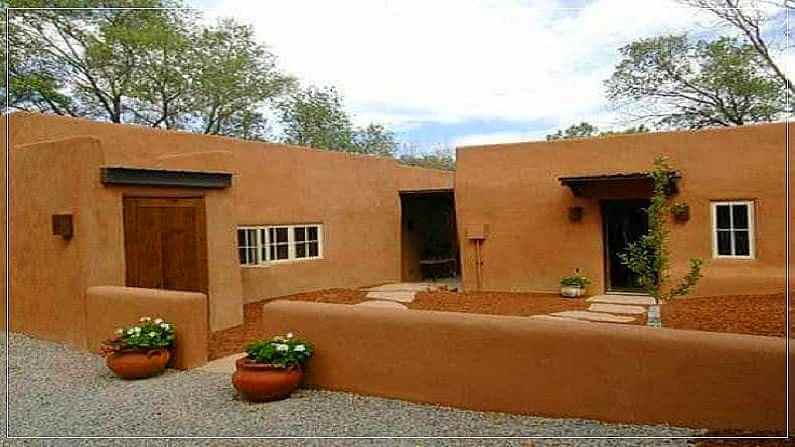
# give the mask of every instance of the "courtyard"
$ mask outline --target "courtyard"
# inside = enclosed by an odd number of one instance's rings
[[[263,404],[251,404],[238,399],[231,385],[229,375],[194,370],[186,371],[169,370],[163,375],[143,381],[123,381],[106,369],[100,356],[13,333],[10,339],[10,408],[11,436],[112,436],[159,437],[163,436],[278,437],[301,436],[336,437],[535,437],[609,436],[632,437],[683,437],[704,435],[704,430],[659,426],[613,424],[577,419],[558,419],[469,411],[338,392],[303,389],[287,400]],[[326,439],[323,444],[342,445],[378,445],[388,441],[390,445],[572,445],[573,440],[539,439],[528,440],[436,439],[378,440]],[[686,439],[585,439],[576,441],[577,445],[601,446],[616,445],[650,446],[665,445],[689,445]],[[231,445],[231,440],[182,441],[190,444]],[[306,445],[307,440],[292,440],[286,445]],[[271,445],[275,441],[263,439],[262,444]]]

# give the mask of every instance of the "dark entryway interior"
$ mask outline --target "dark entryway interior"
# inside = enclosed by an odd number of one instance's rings
[[[612,292],[635,292],[642,291],[636,275],[621,263],[619,256],[631,243],[636,241],[648,231],[648,217],[646,210],[650,203],[647,199],[633,199],[631,200],[607,200],[602,202],[602,211],[604,227],[605,257],[605,266],[606,290]]]
[[[134,287],[203,292],[207,292],[207,270],[204,201],[200,198],[139,198],[125,197],[124,202],[124,228],[125,242],[126,286]]]
[[[402,281],[412,281],[433,280],[444,278],[457,277],[459,273],[459,250],[457,236],[454,195],[453,190],[440,190],[436,191],[400,192],[402,222],[401,227]]]

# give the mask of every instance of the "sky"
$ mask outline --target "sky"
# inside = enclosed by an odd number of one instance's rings
[[[274,0],[255,2],[249,0],[188,0],[188,4],[203,10],[208,19],[231,16],[255,27],[258,37],[277,55],[280,66],[306,84],[334,85],[342,94],[356,124],[378,122],[387,126],[408,146],[422,151],[435,148],[544,139],[545,135],[585,120],[607,130],[625,127],[630,123],[605,98],[603,81],[609,78],[619,58],[618,49],[636,39],[685,31],[697,36],[715,28],[715,20],[707,13],[680,6],[673,0],[594,0],[590,1],[536,0]]]

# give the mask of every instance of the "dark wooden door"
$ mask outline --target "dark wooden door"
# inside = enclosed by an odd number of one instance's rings
[[[627,249],[630,243],[637,241],[642,236],[648,232],[648,217],[646,210],[649,205],[649,200],[611,200],[603,202],[602,206],[604,227],[605,255],[605,266],[608,291],[641,291],[637,275],[622,264],[619,255]]]
[[[126,261],[126,285],[132,287],[155,288],[173,290],[207,292],[206,235],[204,205],[203,198],[124,198],[124,208],[125,255]]]

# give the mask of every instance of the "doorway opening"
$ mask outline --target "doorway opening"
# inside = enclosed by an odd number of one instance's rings
[[[401,212],[401,280],[407,282],[430,280],[457,280],[459,273],[459,248],[457,235],[454,194],[452,190],[435,190],[431,191],[400,192]]]
[[[602,202],[603,229],[605,253],[605,283],[606,292],[616,292],[643,293],[638,276],[622,263],[619,254],[624,252],[630,244],[639,240],[648,230],[648,219],[647,210],[651,202],[646,199],[633,199],[629,200],[606,200]]]

